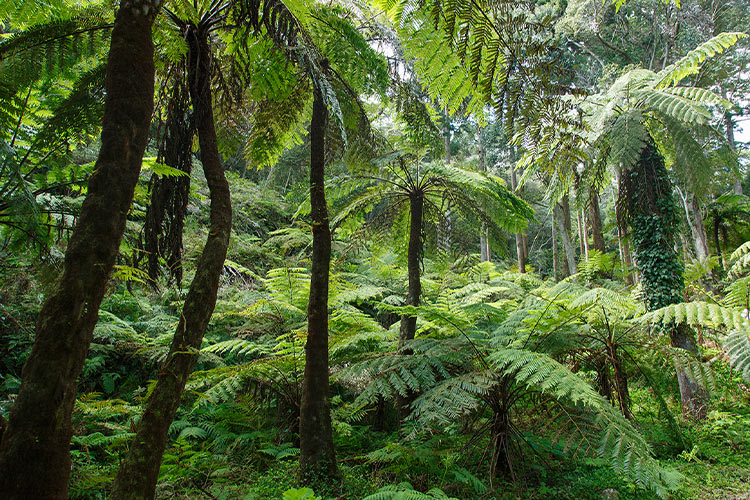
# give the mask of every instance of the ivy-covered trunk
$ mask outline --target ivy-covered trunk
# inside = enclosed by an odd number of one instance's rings
[[[311,215],[313,238],[312,266],[308,310],[308,334],[305,349],[306,356],[300,415],[300,474],[303,482],[310,484],[318,478],[335,476],[337,471],[330,412],[329,388],[328,341],[328,298],[331,251],[331,235],[325,195],[325,138],[327,123],[327,109],[320,90],[316,89],[314,93],[313,109],[310,130],[311,149],[310,178]]]
[[[147,499],[154,498],[161,460],[166,444],[168,431],[180,402],[185,385],[197,359],[204,334],[215,306],[220,279],[230,238],[232,211],[229,188],[220,159],[213,115],[210,83],[211,57],[207,34],[194,28],[187,31],[188,53],[188,75],[203,168],[210,192],[211,204],[209,233],[184,305],[168,355],[159,370],[156,384],[151,394],[126,458],[119,471],[114,484],[111,499]]]
[[[626,214],[632,230],[632,238],[635,250],[635,261],[641,273],[647,309],[654,310],[683,301],[684,280],[683,275],[683,265],[674,247],[674,240],[679,226],[671,182],[664,164],[664,160],[652,142],[644,148],[637,164],[621,177],[620,200],[626,202],[626,210],[619,210],[620,214]],[[700,418],[705,416],[706,393],[684,368],[678,368],[677,373],[683,410],[687,414]],[[688,351],[692,355],[698,355],[698,348],[691,331],[683,326],[674,326],[668,329],[672,346]]]
[[[410,223],[407,261],[408,283],[408,289],[406,305],[415,306],[420,305],[421,288],[420,265],[422,250],[422,231],[424,204],[424,194],[418,190],[414,190],[410,195]],[[403,315],[400,323],[399,348],[410,340],[414,339],[416,331],[416,317],[412,315]]]
[[[115,19],[107,65],[106,94],[102,127],[102,144],[78,221],[67,248],[62,275],[45,302],[39,315],[33,347],[22,373],[22,384],[0,446],[0,499],[66,498],[71,467],[69,452],[71,433],[71,416],[77,391],[77,379],[81,371],[98,317],[98,312],[120,245],[146,145],[153,106],[154,75],[152,25],[161,0],[132,0],[122,3]]]

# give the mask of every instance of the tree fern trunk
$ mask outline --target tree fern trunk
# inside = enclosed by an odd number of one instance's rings
[[[146,214],[143,231],[144,235],[144,249],[147,255],[149,277],[154,285],[160,274],[160,258],[166,259],[170,282],[174,280],[179,287],[182,281],[182,246],[184,222],[189,199],[190,177],[192,162],[192,150],[194,131],[187,118],[190,104],[190,98],[185,76],[182,71],[178,71],[174,83],[168,90],[171,94],[167,107],[167,115],[164,125],[163,135],[158,154],[159,161],[189,175],[178,177],[152,175],[150,183],[150,201]]]
[[[0,499],[66,498],[71,464],[69,453],[72,411],[77,391],[76,379],[80,374],[98,317],[98,312],[118,251],[139,174],[153,108],[154,69],[153,61],[152,24],[161,2],[157,0],[132,0],[121,5],[115,20],[107,66],[106,95],[102,128],[102,144],[81,213],[67,248],[63,271],[55,289],[47,298],[38,318],[34,345],[23,370],[22,384],[0,446]]]
[[[611,365],[613,367],[615,387],[617,394],[618,403],[623,416],[628,419],[632,419],[632,413],[630,409],[631,401],[629,393],[627,375],[624,369],[621,358],[617,355],[617,345],[611,343],[607,346]]]
[[[168,431],[180,402],[185,385],[198,357],[202,340],[215,306],[220,279],[230,238],[232,211],[229,188],[220,159],[213,115],[210,83],[211,57],[207,34],[190,29],[187,34],[188,48],[188,75],[203,168],[211,197],[210,227],[207,239],[196,269],[169,352],[159,371],[156,384],[151,394],[126,458],[119,471],[114,484],[111,499],[147,499],[154,498],[161,460],[166,444]]]
[[[325,195],[324,173],[325,169],[325,135],[327,123],[327,109],[320,91],[315,89],[312,118],[310,126],[311,153],[310,178],[311,213],[313,238],[312,268],[308,309],[308,335],[305,349],[306,355],[300,418],[300,472],[303,482],[311,484],[320,476],[335,476],[337,471],[331,424],[329,394],[328,339],[328,296],[331,249],[331,235]]]
[[[408,276],[408,291],[406,305],[418,306],[420,302],[421,288],[420,265],[422,250],[422,233],[424,198],[422,192],[415,192],[410,194],[410,228],[407,260]],[[416,330],[416,317],[408,315],[404,315],[401,320],[399,342],[399,347],[402,347],[405,342],[414,339]]]

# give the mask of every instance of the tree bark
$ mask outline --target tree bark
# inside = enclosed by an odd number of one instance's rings
[[[67,249],[61,278],[45,302],[39,315],[34,345],[23,370],[22,384],[0,446],[0,498],[17,499],[46,498],[66,498],[71,464],[69,453],[72,411],[77,391],[76,380],[81,371],[98,317],[98,311],[118,252],[148,139],[149,125],[153,108],[154,66],[153,59],[152,24],[161,2],[157,0],[131,0],[122,4],[115,18],[107,66],[106,93],[102,130],[102,144],[81,213]]]
[[[599,203],[599,194],[595,192],[591,194],[589,205],[589,220],[591,227],[593,249],[598,251],[603,254],[606,253],[605,243],[603,233],[601,215]]]
[[[422,234],[424,194],[420,191],[410,193],[410,227],[407,262],[408,272],[408,292],[406,305],[416,306],[420,304],[421,287],[420,270],[420,265],[422,250]],[[401,320],[399,342],[399,348],[403,347],[404,343],[414,339],[416,331],[416,317],[409,315],[404,315]]]
[[[524,239],[524,235],[521,233],[516,233],[515,236],[518,268],[520,273],[526,273],[527,249]],[[515,166],[511,165],[510,169],[511,187],[513,193],[517,194],[518,187]]]
[[[561,207],[563,219],[564,230],[568,238],[570,238],[571,230],[571,219],[570,212],[569,195],[567,194],[561,199]],[[567,258],[564,260],[562,260],[562,266],[563,277],[566,277],[572,275],[569,267]],[[553,228],[557,225],[553,224]]]
[[[558,240],[557,234],[558,230],[557,228],[557,224],[553,222],[552,227],[552,253],[553,275],[555,281],[559,281],[560,279],[559,261],[558,248],[557,240]]]
[[[489,242],[487,227],[484,224],[480,230],[480,262],[487,262],[491,261],[491,250]],[[478,134],[478,143],[479,157],[478,170],[481,172],[486,172],[485,153],[482,128],[480,126]]]
[[[577,222],[577,228],[579,243],[580,254],[582,258],[586,255],[585,242],[584,244],[585,235],[584,222],[582,219],[582,211],[579,209],[576,210]]]
[[[630,254],[629,245],[627,239],[627,228],[621,223],[620,210],[618,206],[616,190],[620,183],[621,173],[619,167],[615,171],[615,186],[613,186],[613,202],[615,210],[615,216],[617,228],[619,255],[625,276],[625,280],[627,284],[632,285],[636,281],[630,270],[633,266],[632,257]]]
[[[702,260],[708,257],[710,253],[708,246],[705,225],[700,205],[695,195],[692,195],[690,206],[693,223],[692,225],[694,232],[694,243],[698,259]]]
[[[706,403],[708,399],[708,394],[704,388],[698,384],[686,370],[678,367],[677,374],[683,412],[688,416],[700,419],[705,419],[707,412],[707,408]],[[672,329],[670,334],[671,346],[678,348],[683,349],[694,355],[698,355],[698,347],[693,333],[688,326],[684,324],[680,324]]]
[[[587,261],[589,258],[590,246],[588,236],[588,223],[586,210],[582,209],[581,212],[581,233],[583,249],[583,255]]]
[[[166,445],[168,431],[180,402],[185,385],[198,357],[201,343],[215,306],[220,279],[230,238],[232,214],[230,191],[220,159],[212,109],[211,82],[211,55],[207,32],[190,28],[187,33],[188,51],[188,75],[203,168],[211,196],[210,230],[183,308],[181,316],[168,354],[159,371],[156,384],[151,394],[126,458],[119,471],[114,483],[111,499],[153,499],[161,461]]]
[[[555,203],[553,209],[553,215],[554,223],[557,227],[557,234],[561,242],[566,255],[567,265],[569,270],[572,275],[577,273],[577,267],[574,249],[570,236],[565,230],[564,216],[559,203]]]
[[[617,394],[618,403],[623,416],[628,419],[632,419],[632,413],[630,408],[631,404],[629,393],[627,376],[622,365],[622,361],[617,353],[617,345],[609,343],[607,347],[608,351],[608,356],[613,367],[615,387]]]
[[[300,415],[300,473],[302,481],[309,484],[321,476],[330,477],[337,475],[336,461],[332,435],[329,394],[328,337],[328,303],[329,273],[331,254],[331,235],[325,195],[324,173],[325,169],[325,137],[327,122],[327,108],[319,89],[315,89],[312,118],[310,126],[311,153],[310,176],[311,214],[313,239],[312,267],[308,311],[308,336],[305,348],[306,356]]]
[[[150,280],[155,285],[160,274],[160,257],[166,261],[169,280],[181,286],[183,273],[182,266],[183,234],[184,220],[188,207],[194,131],[188,119],[190,100],[188,83],[183,72],[179,70],[169,91],[171,95],[167,107],[167,114],[164,124],[163,139],[159,147],[158,160],[188,175],[177,177],[152,175],[150,182],[150,201],[146,214],[143,230],[143,248],[147,256],[147,267]]]

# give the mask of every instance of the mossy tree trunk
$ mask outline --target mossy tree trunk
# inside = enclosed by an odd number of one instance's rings
[[[647,309],[653,310],[683,301],[684,278],[683,273],[684,268],[674,247],[674,241],[678,228],[677,211],[672,191],[672,184],[665,167],[663,158],[652,142],[644,148],[637,164],[622,176],[619,203],[625,202],[625,210],[618,211],[621,216],[626,214],[632,230],[632,238],[635,250],[635,260],[640,272],[645,295]],[[705,415],[706,392],[684,368],[678,368],[677,373],[683,410],[688,415],[702,419]],[[698,356],[698,347],[689,328],[675,325],[668,329],[672,346],[688,351],[691,355]]]
[[[187,35],[188,49],[188,75],[203,168],[210,193],[211,202],[209,234],[196,269],[169,352],[159,371],[156,384],[151,394],[126,458],[119,471],[114,484],[111,499],[153,499],[161,461],[166,444],[168,431],[180,402],[185,385],[197,359],[204,334],[215,306],[220,279],[230,238],[232,211],[229,188],[220,159],[212,109],[211,82],[211,54],[206,31],[188,27]]]
[[[310,173],[311,216],[313,237],[312,267],[308,308],[308,335],[305,347],[306,359],[300,411],[300,473],[302,481],[308,484],[338,474],[332,435],[329,394],[328,335],[328,299],[331,252],[331,234],[325,194],[325,138],[328,116],[326,105],[320,90],[316,89],[314,93],[313,111],[310,127],[311,152]]]
[[[71,467],[69,452],[71,433],[71,415],[77,391],[76,380],[81,371],[98,317],[98,312],[120,245],[147,141],[153,106],[154,75],[152,25],[161,0],[123,0],[115,19],[107,65],[106,94],[102,127],[102,144],[81,212],[67,248],[62,274],[54,289],[47,298],[38,317],[35,340],[22,374],[22,384],[0,446],[0,498],[15,499],[66,498]]]

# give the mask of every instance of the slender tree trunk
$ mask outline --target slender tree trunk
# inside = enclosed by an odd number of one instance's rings
[[[408,272],[408,292],[406,305],[417,306],[420,304],[421,287],[420,268],[420,264],[422,251],[422,229],[423,219],[424,197],[423,193],[418,191],[410,194],[410,227],[407,262]],[[404,315],[401,320],[399,342],[399,348],[403,347],[404,343],[414,339],[416,331],[416,317],[408,315]]]
[[[718,211],[714,208],[712,212],[713,220],[713,233],[714,243],[716,248],[716,252],[719,260],[719,266],[723,269],[725,269],[723,256],[721,246],[719,235],[720,227],[722,219]]]
[[[634,277],[630,270],[633,266],[632,258],[630,254],[629,245],[627,239],[627,228],[622,224],[617,199],[617,186],[619,186],[621,173],[618,167],[615,171],[615,184],[613,187],[613,203],[615,210],[615,216],[617,228],[619,254],[625,277],[626,283],[631,285],[634,284]]]
[[[700,205],[694,194],[691,198],[690,210],[692,215],[694,234],[694,242],[697,256],[700,261],[708,257],[710,253],[708,246],[705,225]]]
[[[337,474],[336,460],[332,434],[329,394],[328,337],[328,297],[331,250],[331,235],[325,195],[325,134],[327,123],[327,108],[319,89],[315,89],[313,111],[310,127],[311,153],[310,176],[311,213],[313,237],[312,267],[308,311],[308,335],[305,349],[306,355],[300,418],[300,474],[303,481],[309,484],[320,476],[331,477]]]
[[[115,20],[108,59],[101,148],[79,218],[67,249],[62,275],[55,288],[47,298],[38,317],[35,340],[22,374],[22,384],[0,446],[0,499],[66,498],[71,464],[69,453],[72,411],[77,391],[76,379],[80,374],[98,317],[98,312],[119,248],[146,146],[153,105],[154,69],[151,27],[161,2],[157,0],[131,0],[120,7]]]
[[[584,222],[582,219],[582,211],[579,209],[576,210],[577,222],[577,227],[578,233],[580,254],[582,258],[586,255],[585,244],[584,242],[585,238]]]
[[[569,234],[565,230],[564,216],[559,203],[555,203],[553,209],[553,222],[557,227],[557,233],[561,242],[566,255],[567,265],[571,275],[577,273],[577,268],[574,248]]]
[[[603,254],[606,253],[605,243],[603,233],[601,216],[599,202],[599,194],[594,192],[591,195],[589,203],[589,220],[591,227],[593,249],[598,251]]]
[[[558,238],[557,233],[558,231],[556,223],[552,223],[552,254],[553,272],[553,276],[556,282],[560,280],[559,259],[558,246],[557,242]]]
[[[571,222],[569,196],[567,193],[561,200],[561,207],[563,219],[564,231],[568,238],[570,238],[571,230]],[[563,277],[566,277],[572,275],[568,263],[567,256],[565,260],[561,260],[562,266]],[[556,227],[556,224],[553,224],[553,227]]]
[[[480,230],[480,258],[481,262],[487,262],[491,261],[491,250],[489,242],[487,227],[484,224]],[[481,172],[486,172],[485,155],[483,136],[483,130],[480,126],[478,134],[478,139],[479,159],[478,170]]]
[[[516,233],[515,236],[518,268],[520,273],[526,273],[527,247],[524,240],[524,235],[521,233]],[[514,193],[518,195],[518,188],[515,165],[511,165],[510,170],[511,188]]]
[[[220,159],[212,109],[211,82],[211,55],[207,34],[190,28],[187,33],[188,51],[188,75],[203,168],[211,197],[210,230],[183,308],[181,316],[168,354],[159,371],[156,384],[151,394],[126,458],[117,474],[111,497],[115,499],[153,499],[161,461],[166,444],[168,431],[180,402],[185,385],[198,357],[201,343],[215,306],[220,279],[230,238],[232,214],[230,192]]]
[[[586,211],[582,209],[581,212],[581,220],[582,224],[581,228],[582,234],[583,254],[588,261],[589,257],[590,248],[588,236],[588,223]]]

